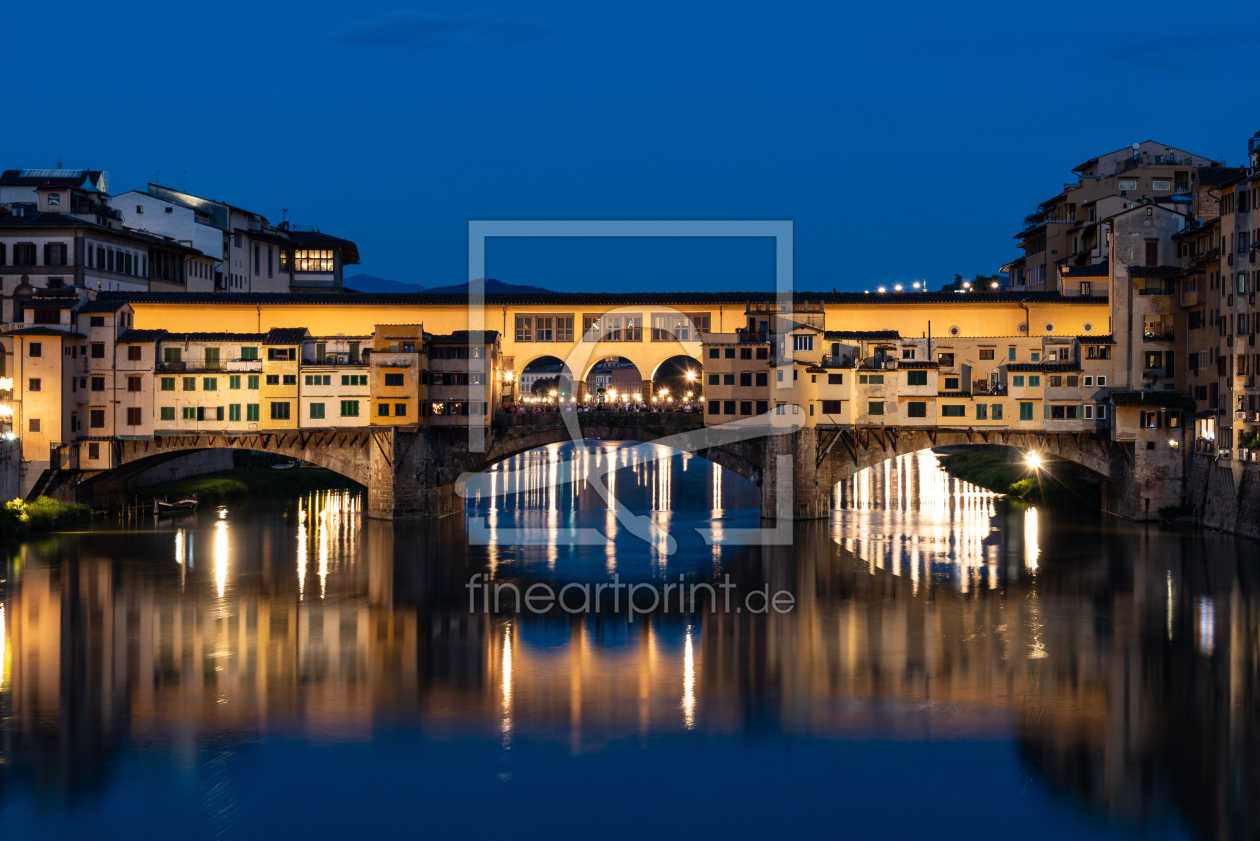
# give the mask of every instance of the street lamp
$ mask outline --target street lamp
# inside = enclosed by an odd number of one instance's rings
[[[896,284],[894,287],[894,291],[898,292],[902,292],[903,288],[901,284]]]
[[[1029,451],[1025,457],[1026,464],[1031,468],[1036,471],[1041,469],[1044,463],[1042,458],[1038,452],[1034,451]]]

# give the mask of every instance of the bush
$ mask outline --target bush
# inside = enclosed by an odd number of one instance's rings
[[[49,531],[89,522],[93,519],[93,513],[90,507],[72,503],[64,503],[41,495],[34,503],[27,503],[19,498],[6,503],[0,515],[0,534],[11,535],[22,535],[32,531]]]
[[[1015,482],[1010,485],[1008,490],[1008,494],[1021,499],[1025,499],[1033,489],[1033,485],[1032,480],[1024,479]]]

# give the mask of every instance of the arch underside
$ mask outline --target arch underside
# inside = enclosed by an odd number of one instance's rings
[[[1106,434],[1057,433],[987,430],[908,430],[904,428],[881,427],[829,430],[819,427],[819,450],[826,448],[825,461],[831,461],[836,481],[842,481],[863,470],[893,458],[936,447],[989,445],[1010,447],[1026,451],[1035,450],[1045,456],[1069,461],[1107,480],[1116,480],[1123,474],[1123,467],[1116,462],[1125,458],[1123,445],[1111,441]]]
[[[370,451],[372,431],[355,431],[343,433],[283,433],[243,436],[204,435],[174,436],[152,441],[123,441],[119,468],[106,474],[137,468],[146,469],[169,459],[200,450],[219,449],[253,451],[291,457],[328,469],[365,486],[370,482]]]

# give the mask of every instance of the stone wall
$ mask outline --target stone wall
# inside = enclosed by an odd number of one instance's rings
[[[10,501],[19,496],[21,453],[20,441],[14,440],[0,440],[0,502]]]
[[[1260,538],[1260,465],[1218,461],[1209,454],[1194,453],[1190,485],[1188,492],[1188,503],[1194,510],[1195,516],[1202,525],[1252,538]]]

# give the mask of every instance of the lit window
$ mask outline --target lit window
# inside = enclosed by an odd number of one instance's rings
[[[330,273],[334,271],[334,258],[332,250],[297,250],[294,254],[295,272],[323,272]]]

